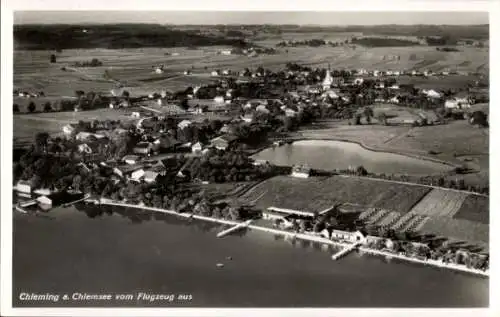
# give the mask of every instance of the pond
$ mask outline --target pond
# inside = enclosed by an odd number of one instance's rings
[[[417,175],[419,176],[437,174],[443,173],[452,170],[452,166],[440,163],[393,153],[373,151],[367,149],[355,143],[329,140],[304,140],[281,146],[280,147],[268,148],[254,155],[253,158],[262,160],[266,160],[273,164],[290,166],[296,164],[306,164],[311,168],[327,170],[355,168],[362,165],[369,172],[377,173]]]

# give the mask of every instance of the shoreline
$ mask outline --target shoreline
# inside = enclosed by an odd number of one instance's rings
[[[405,261],[427,265],[469,273],[489,278],[489,271],[484,271],[476,269],[472,269],[461,265],[444,263],[436,260],[422,260],[384,251],[377,250],[360,246],[358,250],[372,255],[376,255],[399,259]],[[179,213],[173,210],[169,210],[160,208],[144,206],[117,202],[107,199],[101,199],[98,204],[106,205],[142,209],[180,216],[187,219],[189,218],[230,225],[234,226],[243,224],[245,222],[234,221],[184,213]],[[295,233],[282,230],[264,227],[250,224],[247,228],[264,232],[288,236],[294,238],[331,245],[345,248],[353,245],[351,243],[339,242],[318,236],[311,235],[303,233]]]
[[[396,183],[415,186],[420,186],[435,189],[439,189],[458,192],[461,192],[473,195],[489,198],[489,195],[471,191],[430,185],[394,180],[385,179],[377,177],[362,176],[343,174],[337,171],[322,170],[322,171],[336,173],[334,174],[343,177],[356,177],[360,178],[386,182]],[[332,141],[350,143],[357,144],[366,149],[366,150],[383,153],[387,153],[400,155],[412,158],[430,161],[441,164],[456,167],[452,163],[436,160],[429,158],[415,156],[394,152],[379,150],[375,150],[365,146],[361,143],[356,141],[351,141],[343,139],[339,139],[331,138],[333,139],[315,138],[295,138],[294,136],[292,142],[301,141]],[[250,156],[256,155],[264,150],[271,149],[272,145],[270,146],[263,146],[256,150],[251,152]],[[293,166],[286,165],[288,168]],[[278,165],[281,166],[285,166],[285,165]]]
[[[290,135],[289,137],[293,139],[293,142],[300,141],[316,141],[314,140],[323,141],[333,141],[349,143],[357,144],[366,150],[381,153],[387,153],[399,155],[422,160],[441,164],[456,168],[460,166],[459,164],[444,160],[421,155],[417,154],[409,153],[399,150],[379,148],[367,145],[361,141],[350,140],[348,139],[336,137],[325,138],[307,137],[302,135],[298,136]],[[301,133],[299,131],[295,133]]]

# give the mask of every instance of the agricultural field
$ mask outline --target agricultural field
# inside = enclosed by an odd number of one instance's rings
[[[210,79],[197,76],[187,76],[178,82],[177,77],[185,70],[190,70],[197,75],[208,75],[211,70],[225,68],[238,71],[246,67],[254,68],[261,66],[272,69],[280,69],[288,61],[316,67],[330,65],[334,68],[395,70],[417,68],[423,68],[437,71],[447,69],[462,71],[488,72],[488,48],[463,47],[459,53],[438,52],[432,47],[422,46],[410,47],[366,48],[359,46],[355,49],[348,47],[295,47],[279,49],[277,54],[249,57],[241,55],[218,55],[217,52],[228,47],[214,46],[194,49],[180,48],[148,48],[115,50],[105,49],[69,49],[57,54],[57,63],[53,64],[49,63],[50,51],[34,51],[14,50],[14,88],[44,90],[47,95],[72,96],[76,90],[107,92],[115,86],[117,81],[122,81],[133,94],[156,91],[160,87],[173,90],[181,88],[187,80],[186,85],[194,85]],[[464,76],[453,76],[445,79],[440,78],[426,80],[422,83],[415,82],[416,86],[428,84],[434,88],[445,83],[450,87],[454,87],[469,79]],[[100,59],[104,66],[94,67],[75,68],[71,65],[76,62],[89,61],[94,58]],[[344,34],[330,34],[321,36],[326,40],[339,41],[348,36]],[[153,74],[152,67],[160,64],[165,64],[165,72],[161,74]],[[264,40],[263,45],[273,47],[276,40]],[[285,34],[280,39],[292,39],[299,34]],[[299,36],[311,38],[317,35],[313,33]],[[422,79],[409,78],[410,81],[419,81]],[[60,69],[67,66],[66,72]],[[109,77],[104,76],[107,70]]]
[[[400,207],[408,209],[420,199],[419,195],[424,195],[426,192],[419,187],[385,182],[376,182],[366,179],[338,177],[337,176],[329,177],[316,177],[308,179],[298,179],[286,176],[278,176],[265,181],[240,197],[245,203],[254,203],[261,208],[267,208],[271,206],[300,210],[319,211],[326,209],[335,203],[349,203],[368,207],[376,204],[384,204],[387,208],[394,211]],[[416,190],[416,194],[400,195],[394,194],[392,199],[393,205],[388,202],[383,203],[379,200],[384,197],[385,193],[396,193],[400,191],[408,193],[412,190]]]
[[[413,214],[418,214],[430,216],[444,217],[448,217],[452,218],[459,210],[469,194],[462,192],[457,192],[448,190],[440,189],[434,189],[428,193],[412,210]]]
[[[415,204],[421,200],[431,189],[425,187],[411,186],[406,186],[402,185],[399,187],[391,187],[386,191],[380,193],[374,200],[370,205],[377,208],[392,210],[403,214],[409,212]]]
[[[453,218],[472,221],[484,224],[486,225],[489,224],[489,202],[488,198],[474,195],[468,195],[458,211],[454,214]]]
[[[431,217],[424,224],[420,231],[423,233],[431,233],[446,237],[471,243],[488,244],[489,240],[489,225],[480,223],[474,221],[459,219],[451,219],[447,217]]]
[[[14,115],[13,126],[13,135],[15,143],[23,143],[27,140],[31,142],[34,140],[34,136],[39,132],[47,132],[50,134],[54,134],[62,132],[62,127],[67,124],[72,123],[76,123],[80,120],[87,121],[96,120],[119,120],[123,121],[136,120],[129,117],[133,109],[125,110],[100,109],[98,110],[75,112],[61,112],[47,113],[25,114]]]

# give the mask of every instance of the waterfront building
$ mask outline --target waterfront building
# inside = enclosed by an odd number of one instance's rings
[[[32,189],[31,186],[31,182],[24,180],[19,180],[16,186],[17,191],[23,193],[27,194],[31,194]]]
[[[295,165],[292,169],[291,177],[303,178],[307,178],[310,176],[311,172],[311,168],[308,167],[303,165]]]
[[[192,153],[198,153],[202,151],[203,147],[201,143],[199,142],[195,143],[195,144],[191,146]]]

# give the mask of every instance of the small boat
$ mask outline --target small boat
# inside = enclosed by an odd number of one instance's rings
[[[222,263],[218,263],[215,265],[219,268],[225,267],[224,266],[224,264]]]
[[[17,205],[16,204],[15,209],[21,213],[26,214],[28,214],[28,212],[24,209]]]
[[[227,256],[226,259],[228,260],[232,260],[232,257],[231,256]]]

